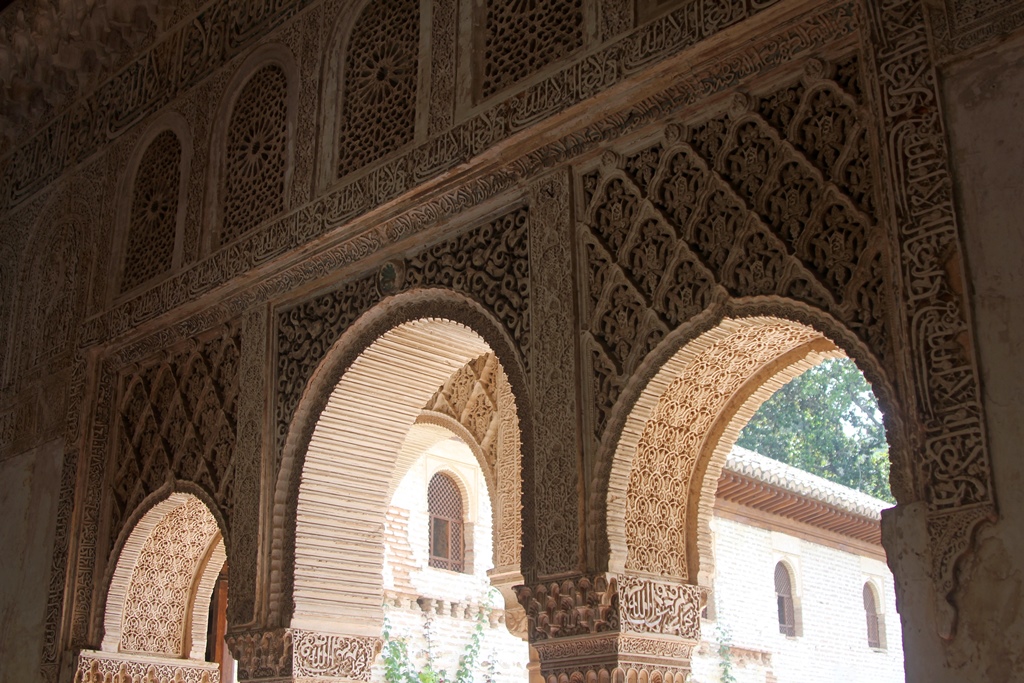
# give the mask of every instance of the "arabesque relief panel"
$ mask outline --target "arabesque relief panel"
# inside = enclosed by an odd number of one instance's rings
[[[71,222],[55,221],[54,270],[26,266],[52,290],[28,286],[15,307],[37,315],[6,360],[0,423],[4,443],[25,443],[32,419],[52,430],[56,421],[16,409],[17,383],[28,377],[37,402],[66,417],[67,452],[50,597],[45,661],[51,674],[66,647],[90,643],[95,573],[111,540],[141,501],[173,478],[193,482],[232,520],[240,497],[259,497],[262,466],[273,472],[300,397],[331,344],[359,316],[394,293],[438,287],[461,293],[491,312],[520,352],[537,408],[531,431],[546,450],[531,461],[524,498],[531,543],[522,558],[543,575],[585,570],[580,516],[592,512],[577,497],[591,482],[594,451],[609,450],[650,354],[673,332],[716,304],[757,297],[788,299],[827,313],[870,349],[895,387],[914,476],[892,478],[900,502],[923,499],[929,507],[933,577],[946,597],[979,521],[995,518],[992,483],[942,122],[933,59],[956,60],[1021,24],[1018,3],[892,0],[798,5],[752,0],[714,6],[703,0],[669,2],[604,0],[595,11],[570,2],[538,4],[554,14],[526,23],[496,3],[443,1],[414,23],[437,34],[412,38],[412,20],[400,27],[402,49],[433,54],[435,62],[400,60],[395,137],[367,122],[353,133],[315,132],[327,4],[219,1],[177,12],[173,26],[94,90],[68,104],[1,160],[0,203],[7,209],[33,207],[73,168],[123,169],[103,154],[170,106],[182,106],[196,139],[179,273],[166,274],[165,240],[127,273],[140,286],[105,309],[107,272],[69,246]],[[294,171],[302,186],[284,200],[280,125],[265,140],[271,162],[260,196],[218,206],[235,216],[223,238],[201,232],[207,155],[219,140],[214,110],[195,100],[218,100],[229,75],[254,45],[280,37],[296,50],[302,77]],[[469,4],[481,11],[486,51],[478,92],[460,93],[458,52],[475,37],[459,30],[461,10]],[[331,165],[338,178],[319,196],[312,170],[318,147],[342,141],[359,174]],[[459,214],[525,189],[530,204],[465,230]],[[387,97],[369,77],[348,82],[365,103]],[[541,27],[562,36],[525,59],[523,50]],[[253,152],[241,127],[230,144],[240,170]],[[59,291],[82,272],[88,300],[68,299]],[[104,207],[83,219],[88,238],[109,252],[110,237],[91,234]],[[254,628],[261,608],[255,598],[231,612]],[[68,392],[37,379],[55,367],[70,376]],[[258,526],[238,537],[246,557],[256,557]],[[311,298],[306,293],[331,278],[343,284]],[[110,501],[98,495],[106,478],[115,481]],[[254,562],[242,583],[256,595]],[[280,106],[259,112],[280,123]],[[0,282],[15,281],[4,262]],[[364,48],[351,59],[372,62]]]
[[[580,251],[586,271],[584,309],[588,358],[592,364],[595,407],[594,436],[600,438],[625,383],[664,337],[721,298],[775,295],[796,299],[829,312],[845,322],[884,360],[892,356],[885,315],[892,305],[892,286],[885,268],[888,258],[886,230],[875,215],[873,164],[860,81],[860,61],[855,54],[831,65],[817,59],[807,63],[804,76],[786,88],[762,95],[736,94],[728,111],[707,120],[667,125],[655,143],[605,153],[600,166],[580,177]]]

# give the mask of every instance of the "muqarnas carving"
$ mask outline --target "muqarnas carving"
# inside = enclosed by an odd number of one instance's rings
[[[341,103],[342,110],[339,135],[337,176],[341,176],[367,165],[412,142],[415,130],[419,49],[420,12],[418,0],[385,0],[366,4],[353,28],[345,64]]]

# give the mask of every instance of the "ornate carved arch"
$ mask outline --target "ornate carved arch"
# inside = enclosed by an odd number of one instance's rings
[[[219,523],[205,503],[194,495],[177,492],[156,503],[139,520],[123,544],[111,577],[104,612],[104,634],[101,650],[112,653],[135,653],[175,658],[202,659],[206,648],[206,617],[215,579],[226,559]]]
[[[288,434],[278,479],[274,521],[273,554],[286,560],[272,570],[270,622],[284,626],[290,615],[293,628],[336,628],[342,622],[354,636],[377,637],[380,624],[380,544],[371,542],[381,527],[388,501],[384,493],[408,466],[413,449],[402,449],[403,440],[425,405],[452,374],[486,352],[512,361],[501,365],[512,389],[498,405],[512,407],[522,420],[525,375],[506,331],[476,304],[451,292],[428,290],[399,294],[367,312],[339,337],[307,386]],[[334,539],[346,537],[358,552],[349,554],[349,567],[331,566],[329,560],[317,561],[317,582],[307,573],[314,557],[319,557],[315,530],[303,521],[310,513],[328,517],[342,508],[361,511],[333,524]],[[335,580],[359,586],[359,590],[328,597],[318,585],[336,584]],[[379,478],[378,485],[343,491],[346,481],[366,481]],[[317,501],[329,495],[335,512],[319,508]],[[294,615],[285,614],[287,593],[293,593]],[[515,433],[506,443],[519,445],[520,435]],[[342,461],[331,452],[343,452],[350,456]],[[350,534],[338,536],[341,527],[349,527]]]
[[[714,568],[708,523],[722,466],[744,423],[779,386],[827,357],[843,356],[845,347],[866,372],[886,413],[895,492],[899,496],[907,496],[906,457],[898,414],[889,384],[872,355],[835,321],[798,305],[751,301],[720,308],[740,317],[719,317],[717,323],[689,329],[687,335],[671,336],[655,355],[658,366],[640,388],[631,388],[630,394],[635,395],[628,415],[613,425],[618,436],[609,464],[606,513],[609,570],[658,574],[706,586]],[[644,497],[629,492],[644,489]]]
[[[493,353],[488,353],[472,361],[451,376],[427,403],[417,420],[417,424],[433,424],[452,431],[469,445],[481,466],[492,505],[492,527],[494,531],[493,558],[496,576],[519,573],[521,564],[522,529],[521,524],[521,446],[519,420],[511,387],[507,376]]]

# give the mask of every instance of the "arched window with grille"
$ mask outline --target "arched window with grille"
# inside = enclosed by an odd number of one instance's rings
[[[428,488],[429,532],[429,566],[437,568],[460,572],[464,571],[464,538],[463,504],[461,491],[452,477],[443,473],[437,473],[431,478]]]
[[[866,582],[863,588],[863,599],[866,617],[868,646],[872,648],[884,648],[884,625],[878,609],[879,601],[874,587],[870,582]]]
[[[778,562],[775,568],[774,576],[778,615],[779,629],[780,633],[792,637],[797,635],[796,622],[796,615],[793,596],[793,581],[789,570],[783,562]]]

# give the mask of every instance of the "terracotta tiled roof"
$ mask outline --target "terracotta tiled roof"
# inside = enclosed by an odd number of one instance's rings
[[[718,496],[720,500],[780,516],[880,546],[880,512],[891,504],[806,472],[741,447],[735,447],[728,457],[719,480]]]
[[[881,510],[892,506],[892,504],[770,458],[745,448],[735,446],[727,458],[726,469],[733,472],[828,505],[849,513],[873,519],[879,519]]]

